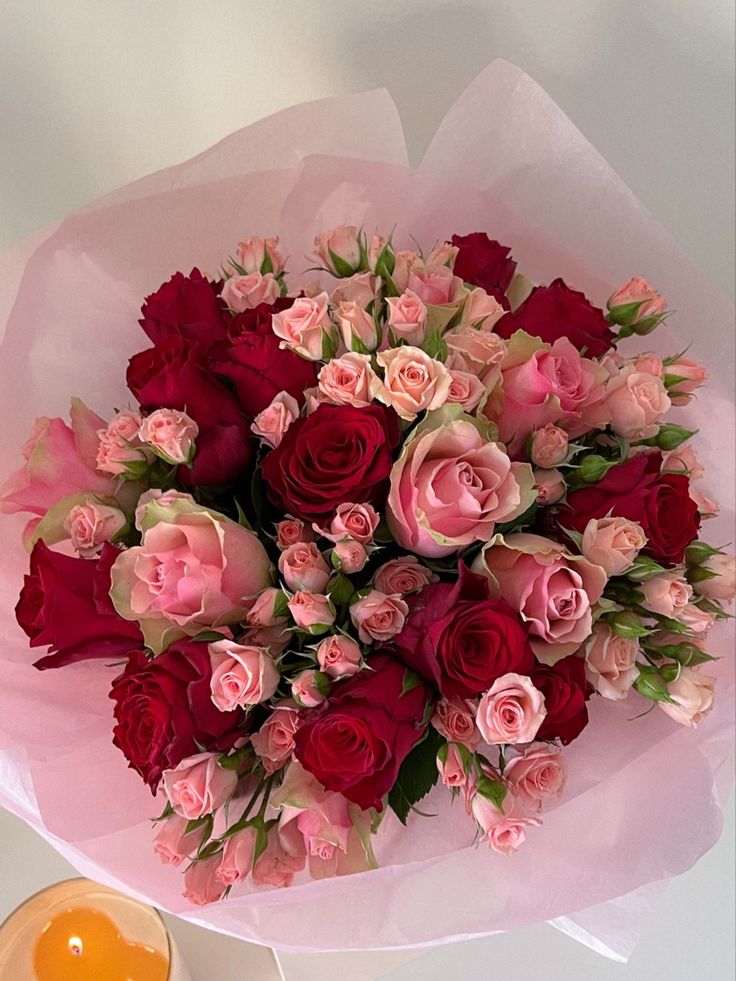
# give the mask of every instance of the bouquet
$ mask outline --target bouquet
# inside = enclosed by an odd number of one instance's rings
[[[25,462],[0,489],[2,511],[31,515],[21,534],[31,562],[14,612],[32,647],[45,649],[35,668],[94,671],[98,712],[113,709],[109,738],[142,784],[161,800],[147,850],[134,858],[146,876],[156,854],[182,882],[186,903],[199,905],[304,890],[309,880],[378,875],[382,838],[411,856],[436,845],[438,810],[489,882],[497,873],[488,852],[508,857],[555,833],[555,812],[580,782],[573,748],[640,743],[653,711],[669,726],[693,730],[706,720],[718,695],[712,643],[736,590],[736,562],[704,528],[720,506],[706,494],[707,476],[696,454],[699,435],[687,416],[708,375],[686,348],[656,342],[670,311],[658,289],[636,275],[603,297],[578,290],[565,263],[536,282],[492,223],[483,230],[449,227],[421,246],[397,213],[390,233],[348,213],[343,223],[317,233],[305,259],[286,254],[287,234],[253,235],[224,246],[212,271],[177,271],[143,301],[139,323],[149,342],[130,349],[128,364],[103,356],[97,392],[126,375],[126,401],[88,405],[74,394],[68,419],[39,417],[23,451]],[[128,787],[118,763],[109,788]],[[52,699],[57,671],[42,679]]]

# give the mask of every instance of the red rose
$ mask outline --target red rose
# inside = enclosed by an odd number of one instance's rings
[[[446,698],[475,696],[489,689],[497,678],[509,672],[529,675],[535,663],[524,626],[518,613],[506,601],[489,598],[488,580],[471,572],[461,563],[459,567],[459,578],[454,584],[440,583],[426,587],[417,596],[407,597],[409,615],[405,627],[391,642],[391,650],[406,664],[427,680],[433,682]]]
[[[467,283],[481,287],[494,296],[497,289],[505,292],[513,277],[517,264],[510,256],[510,248],[500,245],[496,240],[490,240],[485,233],[477,232],[463,236],[453,235],[451,241],[459,250],[454,266],[454,272]]]
[[[291,352],[280,348],[280,342],[271,329],[272,313],[288,308],[293,300],[282,299],[271,305],[264,304],[233,317],[228,326],[226,338],[212,346],[207,357],[207,365],[214,372],[231,380],[242,409],[249,417],[253,417],[269,405],[278,393],[285,390],[301,404],[304,398],[304,390],[317,385],[317,366],[315,362],[308,361]]]
[[[590,519],[603,517],[609,514],[626,518],[640,523],[647,538],[647,545],[642,551],[664,565],[675,565],[683,560],[685,548],[697,537],[700,520],[697,504],[689,496],[689,479],[683,474],[661,473],[662,458],[659,452],[638,455],[611,469],[597,483],[573,492],[568,496],[566,505],[560,508],[558,518],[560,527],[582,532]]]
[[[545,342],[552,343],[560,337],[567,337],[576,348],[583,350],[588,357],[601,357],[611,348],[614,336],[602,311],[590,303],[582,292],[570,289],[559,277],[548,286],[534,288],[529,296],[514,313],[507,314],[497,323],[494,329],[501,337],[509,339],[518,329],[540,338]]]
[[[139,322],[153,343],[157,344],[173,335],[180,336],[189,343],[209,344],[225,335],[226,323],[226,309],[219,297],[222,283],[210,283],[195,267],[188,277],[178,272],[154,293],[147,297],[142,309],[143,317]]]
[[[164,769],[175,767],[183,758],[203,750],[227,752],[244,733],[246,717],[244,711],[222,712],[213,705],[210,688],[211,666],[207,644],[186,639],[174,643],[163,653],[152,659],[142,651],[132,651],[124,671],[113,681],[110,696],[115,702],[114,743],[128,759],[130,767],[136,770],[155,793]]]
[[[428,688],[421,684],[401,694],[406,668],[392,658],[379,654],[370,659],[370,670],[362,671],[335,687],[330,699],[300,726],[295,735],[295,753],[298,760],[329,790],[338,792],[364,809],[372,807],[382,810],[382,800],[395,783],[402,762],[424,733],[427,725],[423,721],[429,696]]]
[[[576,738],[588,724],[588,715],[586,703],[587,690],[584,659],[571,655],[559,661],[553,666],[538,665],[531,673],[533,685],[545,695],[546,716],[537,734],[537,739],[551,739],[558,738],[566,745]]]
[[[252,455],[252,439],[248,423],[237,400],[219,380],[204,369],[200,362],[201,353],[196,346],[190,346],[179,334],[173,334],[153,347],[136,355],[130,360],[127,373],[128,386],[145,412],[164,407],[186,411],[197,423],[200,429],[194,463],[191,469],[182,467],[178,470],[181,478],[186,484],[219,485],[233,482],[249,463]]]
[[[143,640],[138,624],[119,617],[109,597],[110,581],[110,567],[119,553],[115,547],[105,544],[98,560],[77,558],[52,551],[40,540],[35,545],[31,554],[29,575],[24,577],[24,585],[15,611],[18,622],[30,639],[30,647],[48,646],[51,650],[48,655],[35,662],[37,669],[57,668],[82,660],[96,658],[113,660],[126,655],[130,649],[142,644]]]
[[[330,518],[339,504],[369,502],[380,507],[385,501],[392,462],[392,452],[399,439],[398,420],[394,412],[376,404],[363,408],[323,404],[308,417],[299,419],[290,426],[278,447],[265,457],[262,470],[272,502],[283,511],[303,520],[321,523]]]

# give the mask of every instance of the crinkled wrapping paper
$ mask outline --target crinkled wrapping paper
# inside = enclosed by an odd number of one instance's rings
[[[655,336],[631,342],[671,354],[686,347],[712,370],[711,384],[682,416],[700,427],[698,451],[708,469],[703,490],[722,501],[721,517],[706,523],[704,534],[717,545],[733,540],[733,311],[726,297],[683,253],[540,87],[520,70],[497,60],[476,79],[447,114],[418,169],[409,169],[397,109],[383,90],[295,107],[248,127],[189,162],[144,178],[21,243],[0,262],[0,401],[2,470],[13,470],[36,415],[65,415],[73,393],[104,416],[131,402],[123,381],[127,358],[148,344],[136,322],[142,298],[176,270],[215,270],[232,245],[245,235],[278,233],[289,253],[292,284],[309,263],[300,261],[318,230],[343,222],[396,232],[396,242],[406,248],[412,235],[427,246],[451,234],[482,230],[512,247],[520,269],[536,283],[561,275],[601,305],[612,289],[633,274],[644,275],[663,292],[677,312]],[[545,920],[608,956],[625,960],[663,882],[689,868],[718,838],[722,825],[721,802],[730,785],[733,720],[733,635],[729,624],[716,627],[718,706],[696,731],[680,729],[659,710],[632,722],[643,703],[591,701],[591,726],[566,752],[571,775],[567,793],[512,859],[473,846],[472,823],[440,787],[421,805],[436,817],[412,816],[405,831],[389,813],[377,838],[378,870],[344,878],[302,882],[287,890],[247,889],[212,907],[194,910],[181,898],[181,874],[152,855],[150,817],[162,809],[111,743],[112,705],[106,695],[115,669],[94,661],[40,674],[12,613],[27,560],[19,543],[22,520],[0,520],[0,659],[0,802],[38,830],[82,873],[214,929],[290,951],[405,947],[479,936]]]

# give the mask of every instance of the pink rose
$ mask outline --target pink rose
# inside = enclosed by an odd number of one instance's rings
[[[637,640],[618,637],[607,624],[599,622],[594,625],[592,633],[584,645],[587,680],[600,695],[607,699],[618,700],[626,697],[638,675],[636,660],[639,653]]]
[[[318,672],[312,669],[307,669],[294,678],[291,688],[292,696],[298,705],[305,708],[313,708],[325,701],[326,693],[329,689],[329,682]]]
[[[256,844],[256,827],[249,826],[228,837],[225,841],[220,862],[215,874],[218,881],[225,886],[231,886],[240,881],[245,880],[252,870]]]
[[[348,351],[365,350],[373,351],[378,346],[379,338],[378,328],[372,314],[368,313],[358,302],[344,301],[336,308],[335,315],[342,337],[343,342]]]
[[[270,272],[262,276],[258,271],[244,275],[234,275],[227,279],[223,286],[221,295],[228,308],[236,312],[242,312],[256,307],[262,304],[272,305],[281,295],[280,285],[276,278]]]
[[[336,561],[339,569],[345,574],[350,575],[360,572],[365,566],[368,560],[368,552],[365,546],[359,542],[349,539],[342,539],[336,543],[333,552],[333,561]]]
[[[108,426],[97,431],[98,445],[96,460],[97,470],[117,476],[122,475],[133,478],[143,475],[153,455],[140,438],[140,430],[143,420],[141,413],[135,410],[123,410],[115,415]]]
[[[278,686],[280,675],[273,659],[265,648],[243,645],[225,639],[208,645],[212,669],[210,684],[213,704],[223,713],[265,701],[274,694]]]
[[[270,405],[256,415],[251,425],[251,430],[267,444],[273,448],[277,447],[291,424],[299,418],[299,406],[295,398],[284,390],[274,397]]]
[[[540,810],[544,799],[554,796],[560,797],[564,790],[567,777],[566,768],[558,745],[545,742],[535,742],[521,750],[519,755],[508,761],[504,770],[504,778],[513,794],[532,810]]]
[[[299,519],[293,518],[288,518],[277,523],[276,526],[277,535],[276,540],[277,547],[282,550],[287,548],[291,545],[313,541],[315,536],[311,528]]]
[[[353,352],[348,352],[339,358],[331,360],[321,368],[318,378],[319,391],[326,401],[339,405],[349,405],[360,408],[369,405],[372,401],[374,389],[379,381],[371,366],[370,356]]]
[[[695,589],[699,595],[705,596],[707,599],[731,604],[736,596],[736,557],[722,553],[718,553],[710,557],[701,567],[705,570],[714,574],[714,578],[701,579],[695,583]]]
[[[524,512],[535,499],[531,467],[527,464],[512,463],[502,445],[488,440],[479,423],[461,413],[456,406],[427,417],[410,435],[391,473],[387,510],[388,526],[399,545],[423,556],[434,557],[446,556],[475,541],[486,541],[492,536],[496,522],[510,520]]]
[[[496,298],[487,294],[485,290],[479,287],[475,287],[468,294],[462,307],[460,323],[461,326],[468,326],[476,329],[480,327],[485,331],[490,331],[495,324],[507,313]]]
[[[178,866],[182,863],[183,859],[192,855],[198,849],[202,834],[201,829],[187,834],[186,829],[188,823],[187,819],[177,814],[173,815],[159,823],[159,829],[154,841],[154,851],[160,858],[163,863]]]
[[[360,268],[361,262],[361,252],[360,231],[356,226],[348,225],[341,225],[316,236],[314,240],[315,251],[312,257],[329,272],[339,277],[349,276]]]
[[[372,236],[368,246],[368,259],[369,265],[372,270],[376,269],[379,259],[386,248],[389,244],[385,236],[376,233]]]
[[[441,754],[437,758],[437,766],[442,782],[445,786],[458,788],[466,786],[467,780],[467,776],[465,770],[461,753],[457,745],[451,742],[446,745],[446,753],[443,760]]]
[[[592,421],[583,418],[583,414],[599,403],[603,395],[606,371],[596,362],[582,356],[566,337],[558,338],[551,346],[519,332],[509,341],[509,354],[502,370],[502,405],[489,398],[483,413],[499,425],[500,438],[509,444],[509,449],[513,456],[521,448],[529,433],[551,422],[564,426],[571,435],[576,435],[591,427]]]
[[[268,837],[267,846],[255,863],[252,875],[254,883],[258,885],[268,885],[284,889],[292,884],[295,873],[303,868],[305,863],[303,857],[289,854],[282,846],[277,833],[271,832]]]
[[[679,618],[692,597],[693,593],[692,587],[683,579],[682,572],[674,571],[667,571],[658,574],[638,585],[638,589],[643,593],[642,605],[649,611],[675,619]]]
[[[345,538],[349,538],[366,545],[370,543],[381,519],[378,514],[370,504],[357,504],[346,502],[337,507],[329,529],[314,528],[322,535],[333,542],[337,542]]]
[[[679,620],[692,634],[705,636],[710,630],[715,622],[715,614],[702,610],[693,603],[688,603],[681,612],[679,616]]]
[[[640,524],[621,517],[608,517],[599,519],[590,519],[583,533],[581,548],[582,553],[588,561],[603,568],[608,576],[619,576],[632,566],[640,551],[645,545],[647,541]]]
[[[64,528],[69,536],[73,548],[84,558],[90,558],[98,554],[105,542],[111,541],[128,525],[128,519],[119,508],[91,502],[72,506],[64,522]]]
[[[156,455],[171,464],[190,464],[194,455],[195,441],[199,433],[199,428],[196,422],[183,412],[162,407],[142,419],[139,434],[140,441],[151,447]]]
[[[459,404],[468,413],[472,412],[480,403],[486,393],[486,388],[479,378],[473,374],[462,370],[450,369],[451,383],[446,402]]]
[[[430,584],[438,581],[438,576],[426,567],[421,564],[415,556],[406,555],[385,563],[377,569],[373,582],[376,589],[384,593],[402,595],[417,592]]]
[[[185,636],[194,636],[203,630],[243,621],[248,609],[246,597],[256,595],[270,584],[271,565],[267,553],[255,534],[220,514],[200,506],[189,495],[163,496],[151,500],[138,511],[136,523],[142,534],[142,544],[122,551],[111,568],[111,598],[118,613],[125,619],[139,621],[147,645],[156,653],[163,651],[172,641]]]
[[[482,695],[477,709],[476,724],[483,739],[490,744],[510,744],[531,742],[539,729],[546,715],[544,695],[532,685],[531,678],[513,673],[509,673],[498,678],[487,692]]]
[[[271,627],[284,622],[287,618],[280,613],[281,606],[285,606],[286,599],[282,590],[276,587],[269,587],[264,590],[256,597],[247,614],[246,621],[249,626],[260,627]]]
[[[251,736],[251,745],[261,761],[267,773],[273,773],[280,769],[290,759],[294,746],[294,735],[299,725],[300,719],[298,710],[288,707],[277,707],[258,731]]]
[[[477,709],[477,703],[469,699],[455,698],[451,699],[441,698],[437,704],[431,721],[434,728],[450,742],[458,743],[473,751],[477,748],[481,739],[475,720]]]
[[[662,470],[667,471],[682,472],[688,475],[691,481],[696,481],[702,479],[705,471],[701,463],[691,445],[687,444],[679,447],[665,455],[662,462]]]
[[[183,896],[196,906],[204,906],[217,901],[222,898],[226,886],[217,878],[217,873],[221,860],[220,855],[216,854],[211,857],[195,861],[186,871],[184,877],[185,888]]]
[[[652,353],[645,354],[640,354],[630,361],[625,363],[631,365],[634,371],[654,376],[664,381],[665,370],[662,359],[658,356]]]
[[[567,489],[564,476],[559,469],[535,469],[533,473],[534,489],[536,491],[538,503],[543,506],[550,506],[560,501],[565,494]]]
[[[531,646],[538,660],[550,665],[575,652],[590,635],[592,628],[592,606],[602,595],[607,579],[605,571],[582,556],[573,555],[559,544],[534,534],[516,533],[504,538],[498,535],[486,545],[473,564],[473,570],[488,575],[493,592],[507,601],[518,611],[528,626]]]
[[[396,288],[402,293],[406,291],[408,286],[410,274],[415,264],[420,262],[420,255],[418,251],[414,250],[397,250],[394,257],[395,261],[394,270],[391,277]]]
[[[713,708],[715,679],[693,668],[682,667],[678,679],[668,685],[668,692],[675,704],[662,701],[657,702],[658,706],[677,723],[684,726],[695,728]]]
[[[338,287],[332,292],[331,299],[332,304],[336,307],[345,302],[355,303],[364,308],[368,307],[371,302],[375,300],[381,288],[381,278],[368,272],[364,272],[340,280]]]
[[[273,315],[272,328],[275,335],[282,339],[280,347],[289,349],[309,360],[321,360],[325,335],[333,337],[334,329],[328,314],[328,294],[323,292],[314,297],[298,297],[290,308]]]
[[[424,260],[428,266],[433,266],[446,265],[451,268],[453,268],[460,248],[449,242],[441,242],[436,244]]]
[[[472,799],[472,813],[482,832],[484,839],[493,850],[506,855],[512,855],[526,840],[526,827],[539,826],[542,822],[536,818],[519,816],[518,808],[513,801],[509,801],[508,794],[502,811],[491,801],[477,792]]]
[[[422,301],[413,291],[407,291],[399,296],[387,298],[388,310],[388,325],[396,341],[403,341],[407,344],[415,346],[421,345],[425,339],[426,333],[427,309]]]
[[[54,504],[71,495],[88,492],[104,498],[112,498],[115,492],[116,482],[97,470],[98,430],[106,424],[79,400],[73,398],[71,410],[71,428],[60,418],[37,418],[32,434],[23,448],[25,464],[7,479],[0,488],[0,513],[28,512],[41,518]],[[30,536],[37,522],[31,522],[26,531],[26,539]]]
[[[548,469],[554,468],[566,461],[569,450],[569,439],[567,433],[562,429],[549,423],[534,433],[531,442],[531,460],[536,466]]]
[[[402,630],[408,614],[408,604],[398,595],[387,595],[377,590],[373,590],[350,606],[350,614],[353,624],[357,627],[360,640],[365,643],[376,641],[387,641]]]
[[[321,670],[331,678],[335,679],[352,676],[360,669],[362,658],[361,650],[358,644],[352,639],[342,634],[333,634],[321,641],[316,651],[317,660]]]
[[[284,579],[288,588],[293,591],[301,590],[307,592],[323,592],[330,577],[330,570],[324,558],[315,544],[311,543],[300,543],[290,546],[281,553],[278,564],[279,571]]]
[[[213,812],[224,805],[233,796],[238,780],[236,771],[219,766],[217,753],[200,753],[182,760],[174,769],[163,770],[163,782],[166,796],[175,813],[189,820],[195,820]]]
[[[295,625],[314,634],[324,633],[329,626],[335,621],[335,609],[327,596],[305,591],[297,591],[287,604]]]
[[[667,366],[666,373],[671,384],[670,398],[673,405],[680,406],[687,404],[692,394],[707,381],[709,374],[705,367],[697,362],[686,358],[679,358]]]
[[[418,259],[413,263],[407,279],[407,288],[426,304],[435,306],[447,304],[455,301],[461,296],[463,288],[463,281],[455,275],[449,267],[443,264],[428,264]]]
[[[246,274],[257,273],[270,273],[275,277],[279,277],[284,270],[287,257],[278,250],[279,238],[275,236],[266,238],[252,237],[238,243],[236,254],[236,260]]]
[[[661,378],[635,370],[633,366],[625,366],[608,383],[605,391],[604,410],[611,427],[616,434],[630,440],[647,439],[657,434],[659,421],[671,406],[667,391]]]
[[[486,328],[479,329],[465,325],[448,332],[444,337],[448,350],[446,365],[452,371],[463,371],[477,376],[485,388],[489,388],[500,378],[502,365],[507,355],[507,342]]]
[[[340,794],[328,791],[308,772],[295,761],[288,769],[283,782],[271,799],[272,805],[281,811],[278,832],[280,843],[290,855],[305,857],[308,861],[311,878],[319,878],[362,871],[375,866],[367,839],[370,834],[370,814],[359,810]]]
[[[635,316],[635,320],[639,321],[651,316],[659,316],[665,312],[667,307],[666,301],[644,278],[636,276],[617,289],[609,298],[607,304],[609,310],[635,303],[641,304]]]

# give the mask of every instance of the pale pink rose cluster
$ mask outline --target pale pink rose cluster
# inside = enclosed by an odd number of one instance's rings
[[[199,429],[197,423],[183,411],[165,408],[160,408],[145,416],[136,410],[127,409],[117,413],[106,427],[98,431],[99,445],[97,453],[97,468],[112,475],[133,478],[141,477],[149,465],[154,455],[173,465],[191,465]]]

